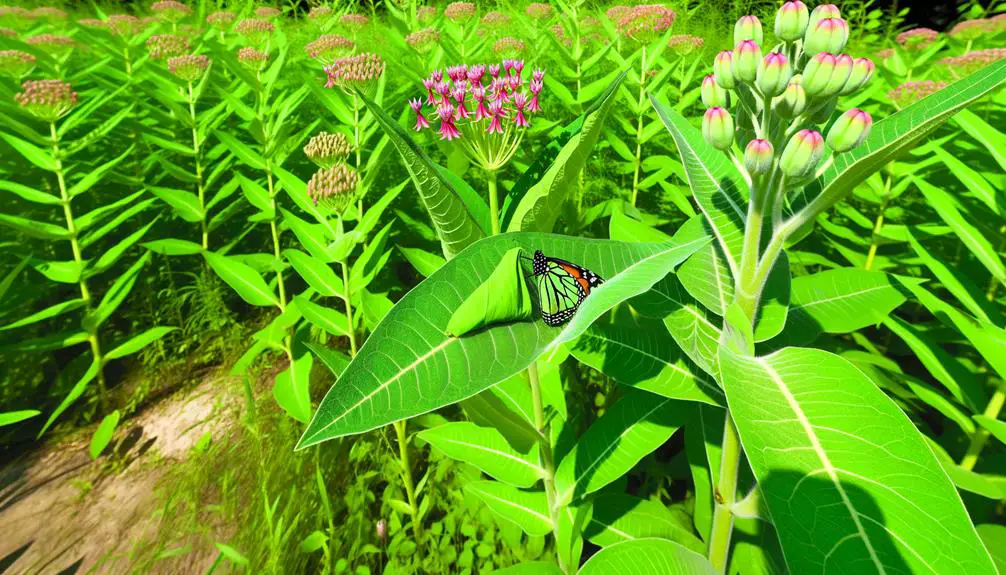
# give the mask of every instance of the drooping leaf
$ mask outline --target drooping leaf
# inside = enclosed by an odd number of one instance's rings
[[[420,432],[418,436],[440,450],[453,459],[473,465],[497,480],[515,487],[529,488],[545,475],[545,470],[537,462],[537,449],[523,454],[512,448],[500,432],[488,427],[480,427],[470,422],[452,422]]]
[[[995,573],[993,566],[954,487],[933,456],[922,435],[900,409],[858,369],[840,357],[818,349],[788,348],[764,357],[741,357],[724,347],[719,350],[722,381],[741,441],[777,530],[790,570],[797,574],[811,571]]]
[[[88,369],[78,380],[49,417],[39,433],[37,437],[41,437],[62,413],[63,413],[81,396],[86,389],[88,383],[96,377],[101,366],[101,362],[94,360]]]
[[[667,574],[712,575],[718,573],[704,556],[670,540],[657,538],[640,538],[617,543],[606,547],[589,559],[578,572],[578,575],[663,575]]]
[[[313,355],[306,352],[294,360],[287,369],[277,375],[273,389],[273,394],[278,404],[292,417],[298,421],[305,423],[311,419],[311,404],[309,392],[309,382],[311,368],[313,364]]]
[[[583,534],[594,544],[605,547],[624,541],[645,538],[661,538],[675,541],[687,548],[698,553],[704,553],[706,546],[692,531],[690,516],[684,512],[676,513],[659,501],[648,500],[620,493],[602,493],[593,500],[594,512]]]
[[[446,260],[440,255],[416,248],[409,248],[397,246],[399,250],[406,259],[416,270],[420,274],[424,277],[428,277],[437,270],[444,265]]]
[[[342,313],[334,309],[312,302],[302,295],[298,295],[294,300],[298,308],[302,313],[304,318],[314,325],[335,336],[348,336],[349,330],[347,317]]]
[[[230,286],[248,303],[257,306],[279,306],[279,301],[275,294],[258,272],[248,265],[237,260],[230,256],[224,256],[206,250],[203,254],[209,264],[221,279]]]
[[[522,531],[532,536],[542,536],[551,532],[553,528],[552,521],[548,511],[545,491],[525,491],[497,481],[473,481],[464,486],[465,490],[474,494],[480,498],[498,518],[516,524]]]
[[[613,305],[644,291],[707,240],[686,243],[632,244],[520,232],[485,239],[452,260],[400,300],[370,336],[338,384],[329,391],[300,442],[300,448],[343,435],[361,432],[463,400],[521,371],[546,350],[576,336]],[[504,253],[516,246],[529,253],[537,249],[587,267],[606,279],[606,283],[591,293],[566,328],[551,328],[538,319],[490,327],[460,338],[450,338],[443,333],[454,309],[491,273]],[[488,364],[481,357],[497,358]]]
[[[200,207],[198,198],[192,193],[187,191],[156,186],[151,186],[147,188],[155,195],[171,207],[178,216],[188,222],[194,223],[201,222],[205,216],[203,211]]]

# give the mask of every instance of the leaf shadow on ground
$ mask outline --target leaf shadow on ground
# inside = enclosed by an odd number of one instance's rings
[[[779,540],[785,543],[786,563],[792,573],[818,572],[823,573],[911,573],[923,565],[910,566],[888,529],[885,517],[871,494],[839,477],[833,482],[822,469],[819,475],[811,475],[793,470],[775,470],[760,485],[764,501],[770,509],[776,508],[775,527]]]

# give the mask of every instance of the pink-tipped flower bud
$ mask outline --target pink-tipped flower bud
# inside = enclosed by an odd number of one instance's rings
[[[798,0],[794,1],[785,2],[777,12],[775,23],[775,34],[781,40],[788,42],[793,42],[803,37],[807,29],[809,22],[809,12],[807,6],[802,2]]]
[[[850,55],[843,54],[836,57],[835,67],[829,80],[820,96],[827,97],[833,96],[839,94],[851,76],[854,65],[854,61]]]
[[[750,40],[759,45],[763,42],[763,32],[761,22],[756,16],[748,15],[742,17],[735,23],[734,34],[734,45],[737,46],[742,42]]]
[[[349,139],[342,133],[321,132],[311,137],[309,142],[303,149],[306,156],[321,169],[331,168],[344,161],[348,156],[352,149]]]
[[[853,64],[852,71],[847,81],[839,93],[839,95],[849,95],[861,89],[871,78],[875,68],[874,62],[867,58],[857,58]]]
[[[744,164],[746,168],[751,175],[761,175],[769,172],[772,167],[774,150],[772,145],[768,140],[762,139],[753,139],[747,144],[744,155]]]
[[[714,76],[720,87],[729,90],[734,88],[735,84],[733,68],[733,53],[730,51],[722,51],[715,57],[713,66]]]
[[[716,81],[714,75],[708,75],[703,80],[701,88],[701,98],[703,103],[707,108],[720,107],[725,108],[729,107],[729,92],[720,86]]]
[[[251,47],[245,47],[240,49],[239,50],[237,56],[239,63],[244,67],[253,70],[261,70],[268,60],[268,55],[264,52]]]
[[[23,82],[23,92],[16,94],[15,99],[17,104],[39,119],[49,122],[53,122],[68,113],[77,104],[77,93],[73,91],[70,84],[59,80],[37,80]]]
[[[804,51],[811,56],[822,52],[840,53],[845,47],[849,37],[849,29],[847,23],[839,18],[825,18],[811,24],[806,33],[804,41]]]
[[[779,162],[780,169],[788,178],[803,178],[813,174],[823,153],[824,141],[820,133],[814,130],[804,129],[796,133],[786,145]]]
[[[760,48],[758,44],[751,40],[745,40],[738,44],[734,50],[733,55],[733,71],[735,80],[743,82],[752,82],[756,79],[759,64],[762,60],[762,56]]]
[[[209,58],[205,55],[183,55],[169,58],[167,62],[168,69],[170,73],[183,80],[190,83],[195,81],[202,77],[205,72],[208,68],[210,63]]]
[[[802,84],[802,76],[796,75],[790,81],[783,93],[776,102],[775,110],[783,119],[791,119],[803,113],[807,105],[807,96]]]
[[[837,119],[828,132],[827,137],[827,143],[835,153],[840,153],[849,151],[857,147],[868,137],[872,124],[872,119],[868,112],[855,108],[847,111]]]
[[[785,90],[792,76],[792,70],[787,55],[780,53],[774,52],[765,56],[758,67],[756,85],[765,97],[770,98],[780,94]]]
[[[824,4],[816,7],[814,9],[809,16],[808,26],[811,28],[818,22],[824,19],[833,18],[838,19],[842,17],[839,8],[833,4]]]
[[[308,196],[313,199],[315,205],[322,205],[340,214],[351,204],[355,197],[359,179],[358,174],[344,163],[339,163],[332,167],[320,170],[313,175],[307,186]]]
[[[703,118],[702,127],[702,133],[705,140],[708,144],[719,150],[726,150],[730,148],[734,138],[734,124],[731,116],[727,110],[721,107],[708,108]]]
[[[813,97],[823,94],[828,85],[837,63],[837,58],[833,55],[829,53],[818,53],[807,63],[802,76],[802,85],[807,95]]]

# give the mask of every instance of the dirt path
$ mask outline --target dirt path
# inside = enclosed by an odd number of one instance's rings
[[[212,416],[227,410],[214,410],[215,403],[221,400],[226,383],[217,376],[210,376],[188,393],[176,393],[120,425],[109,450],[96,461],[91,460],[88,451],[92,428],[84,430],[69,440],[45,446],[0,470],[0,575],[33,574],[130,573],[130,552],[135,542],[157,529],[153,513],[157,504],[155,489],[168,466],[184,458],[202,435],[224,424]],[[211,558],[191,558],[199,563],[212,562]]]

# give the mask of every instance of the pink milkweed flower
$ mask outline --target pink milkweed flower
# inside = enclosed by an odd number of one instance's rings
[[[509,87],[509,81],[505,78],[495,78],[491,84],[490,89],[494,99],[495,100],[503,102],[507,102],[510,100],[510,96],[507,90]]]
[[[443,72],[440,70],[434,70],[431,74],[431,78],[437,82],[441,82],[443,79]]]
[[[509,74],[511,71],[513,67],[513,63],[514,61],[510,59],[503,59],[502,62],[502,66],[504,71],[505,71]]]
[[[436,87],[436,91],[441,97],[440,104],[449,104],[450,84],[447,82],[439,82]]]
[[[455,109],[450,103],[443,103],[438,106],[437,111],[438,116],[441,122],[439,132],[442,140],[446,139],[448,141],[461,137],[461,133],[456,126],[454,117]]]
[[[507,77],[507,81],[509,85],[510,92],[518,91],[516,90],[521,87],[522,83],[520,76],[516,75],[512,75]]]
[[[535,69],[533,72],[533,80],[540,82],[544,79],[545,71],[541,69]]]
[[[472,97],[477,103],[477,107],[475,113],[475,121],[479,121],[486,118],[491,118],[491,114],[489,110],[485,105],[486,91],[485,87],[478,85],[472,88]]]
[[[467,67],[464,65],[458,65],[456,66],[452,66],[447,69],[447,74],[451,81],[455,82],[459,82],[463,80],[467,79]]]
[[[530,124],[523,114],[528,103],[527,95],[522,92],[514,93],[513,102],[516,109],[516,114],[514,122],[518,127],[527,128]]]
[[[436,82],[433,78],[428,78],[423,80],[423,84],[427,91],[427,103],[434,104],[435,100],[434,89],[436,86]]]
[[[528,112],[533,113],[537,113],[542,109],[539,103],[539,95],[543,88],[543,82],[540,80],[532,80],[529,84],[529,88],[532,94],[532,96],[527,108]]]
[[[490,134],[501,134],[504,132],[501,121],[501,117],[503,116],[503,102],[500,100],[492,100],[489,105],[489,109],[491,116],[491,120],[487,128],[486,132]]]
[[[481,85],[482,81],[485,71],[485,65],[474,65],[469,67],[467,74],[468,81],[470,82],[472,86]]]
[[[456,114],[461,119],[467,119],[471,116],[465,105],[465,98],[467,90],[464,82],[459,84],[456,84],[452,90],[451,94],[456,103]]]
[[[414,129],[418,132],[425,128],[430,127],[430,123],[423,115],[421,110],[423,105],[422,100],[419,99],[409,100],[409,104],[412,109],[417,115],[417,121]]]
[[[496,64],[491,64],[488,68],[492,78],[498,78],[500,74],[500,65]]]
[[[512,61],[512,65],[518,76],[521,75],[524,68],[524,61],[520,59],[516,59]]]

